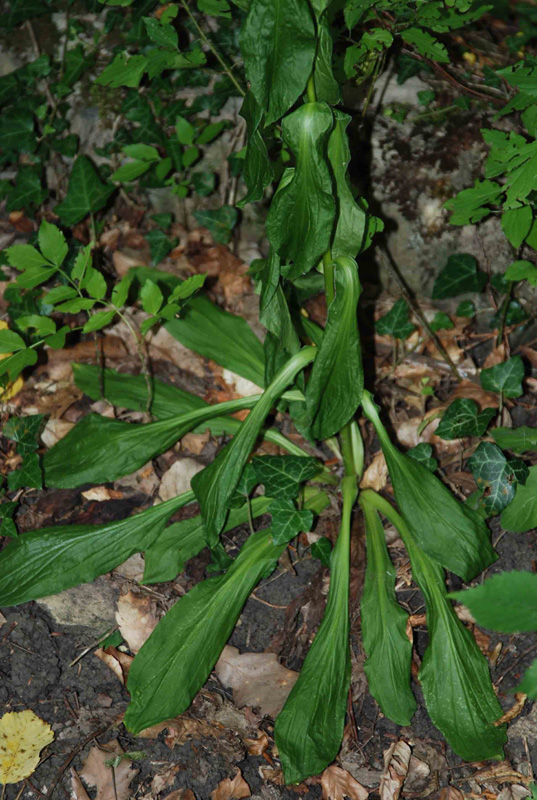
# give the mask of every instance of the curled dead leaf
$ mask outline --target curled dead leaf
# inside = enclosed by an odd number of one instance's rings
[[[156,604],[150,597],[134,593],[130,591],[119,598],[116,619],[120,631],[125,641],[133,653],[137,653],[153,631],[159,620],[156,609]]]
[[[244,743],[248,750],[248,755],[261,756],[269,749],[269,740],[267,735],[259,730],[257,739],[244,738]]]
[[[362,785],[346,770],[334,765],[332,765],[324,770],[321,776],[321,784],[323,795],[323,800],[343,800],[346,796],[352,800],[366,800],[369,794],[369,790]]]
[[[112,670],[123,685],[126,685],[129,670],[134,657],[123,652],[114,647],[108,647],[104,649],[99,647],[95,652],[95,655]]]
[[[379,792],[381,800],[397,800],[401,792],[401,789],[408,774],[411,756],[411,749],[407,742],[400,740],[389,747],[384,754],[384,758],[385,770],[380,781]]]
[[[220,782],[216,788],[210,794],[211,800],[240,800],[251,796],[251,791],[249,786],[243,777],[240,769],[238,769],[234,779],[226,778]]]
[[[130,795],[130,785],[138,772],[127,759],[123,760],[115,767],[106,766],[106,762],[124,753],[123,747],[115,740],[104,747],[92,747],[81,771],[80,776],[88,786],[96,787],[97,791],[95,800],[126,800]]]
[[[360,489],[372,489],[375,491],[380,491],[387,485],[388,475],[387,465],[383,453],[381,452],[375,454],[371,463],[364,472],[360,485]]]

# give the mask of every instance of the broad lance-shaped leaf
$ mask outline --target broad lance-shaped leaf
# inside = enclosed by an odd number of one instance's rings
[[[55,526],[24,534],[12,540],[0,554],[0,606],[9,606],[57,593],[82,583],[91,581],[98,576],[107,573],[136,553],[142,552],[153,543],[175,511],[195,499],[192,492],[187,492],[126,519],[98,525],[71,525]]]
[[[317,37],[318,37],[313,76],[314,81],[315,93],[318,101],[325,102],[334,105],[340,101],[341,97],[339,85],[333,74],[332,62],[333,60],[333,41],[330,30],[330,26],[324,14],[317,22]]]
[[[491,431],[493,437],[496,443],[503,449],[513,450],[517,453],[524,453],[528,451],[537,451],[537,428],[533,428],[522,426],[515,428],[496,428]]]
[[[363,399],[364,412],[371,421],[379,437],[390,475],[397,503],[408,526],[419,547],[441,565],[468,581],[493,563],[497,556],[491,545],[487,526],[478,514],[457,500],[437,477],[421,464],[397,450],[391,442],[387,432],[381,422],[377,409],[368,392],[364,392]]]
[[[130,423],[111,419],[93,413],[84,418],[62,439],[43,455],[43,464],[46,484],[50,487],[73,488],[88,483],[106,483],[134,472],[155,456],[165,451],[186,433],[205,421],[221,414],[230,413],[254,406],[263,395],[256,395],[204,408],[161,421],[144,424]]]
[[[313,347],[305,347],[288,361],[275,377],[241,426],[240,430],[230,443],[225,446],[210,465],[193,477],[191,485],[197,497],[206,526],[208,544],[213,547],[216,543],[225,521],[230,503],[244,468],[267,414],[282,395],[284,390],[295,378],[299,372],[315,358],[317,350]]]
[[[361,606],[362,633],[364,649],[367,656],[364,666],[371,694],[378,703],[384,715],[399,725],[408,726],[416,709],[416,701],[410,687],[410,673],[412,657],[412,645],[406,634],[408,615],[396,600],[395,589],[396,574],[387,549],[383,525],[376,510],[366,502],[361,502],[365,514],[366,524],[367,564]]]
[[[202,581],[180,599],[159,623],[134,660],[129,673],[128,686],[131,698],[124,720],[126,727],[135,734],[156,723],[173,718],[185,711],[209,675],[232,631],[244,604],[259,580],[272,572],[286,545],[274,546],[269,528],[251,535],[227,572],[222,576]]]
[[[219,308],[205,297],[199,296],[190,300],[181,318],[172,320],[165,325],[169,333],[187,348],[215,361],[222,366],[261,387],[264,387],[264,365],[263,346],[244,318],[232,314]]]
[[[503,714],[492,685],[487,662],[471,633],[458,618],[446,594],[444,570],[417,547],[410,533],[399,530],[410,557],[413,577],[425,596],[429,642],[424,656],[419,676],[428,712],[435,726],[439,728],[453,750],[467,762],[503,757],[503,746],[507,739],[504,725],[498,726],[493,725]]]
[[[332,255],[336,258],[340,256],[355,258],[362,248],[366,229],[366,213],[357,204],[354,199],[349,182],[348,173],[348,166],[351,158],[346,130],[351,120],[350,116],[335,108],[334,113],[335,124],[328,142],[328,157],[335,177],[337,196],[337,221],[332,243]]]
[[[510,532],[521,533],[530,531],[537,527],[537,466],[529,467],[529,475],[524,485],[518,484],[515,496],[512,501],[503,512],[501,518],[501,524],[503,528]]]
[[[349,623],[348,604],[349,596],[350,526],[352,507],[356,497],[356,482],[354,476],[343,479],[343,509],[339,536],[331,557],[331,581],[324,617],[302,667],[300,675],[276,721],[275,728],[275,739],[280,755],[286,783],[297,783],[309,776],[320,773],[337,755],[342,741],[351,669],[349,642]]]
[[[201,515],[175,523],[165,528],[155,541],[146,549],[144,554],[145,566],[143,582],[148,584],[164,582],[172,580],[183,570],[185,562],[199,553],[207,545],[205,529]],[[229,531],[240,525],[248,522],[250,518],[247,504],[241,507],[230,511],[223,532]],[[271,497],[255,497],[250,501],[251,517],[254,519],[266,513],[269,506],[272,501]]]
[[[112,369],[101,369],[94,365],[73,363],[73,369],[76,385],[93,400],[99,400],[103,397],[116,406],[142,412],[146,409],[148,388],[145,376],[120,373]],[[153,378],[153,395],[151,409],[155,417],[161,419],[174,417],[201,409],[207,409],[212,407],[198,396],[157,379]],[[202,433],[208,429],[215,437],[225,434],[233,435],[240,429],[241,421],[229,415],[222,415],[202,422],[191,431]],[[303,457],[307,454],[275,428],[262,431],[263,438],[295,455]]]
[[[464,590],[451,593],[450,596],[465,605],[480,626],[503,633],[515,633],[537,631],[537,574],[526,571],[511,571],[497,574],[487,579],[483,584]]]
[[[285,275],[291,280],[315,267],[329,246],[335,214],[335,204],[330,173],[325,156],[326,141],[333,124],[332,112],[326,103],[306,103],[282,120],[282,134],[285,142],[295,155],[296,166],[290,182],[279,190],[273,198],[266,225],[268,238],[281,260],[282,265],[286,265]]]
[[[252,0],[247,18],[242,28],[240,44],[247,77],[253,94],[267,115],[267,125],[281,118],[296,101],[305,89],[307,80],[311,73],[316,49],[315,25],[308,0]]]
[[[336,292],[335,297],[328,310],[328,319],[324,333],[306,390],[306,409],[310,416],[313,436],[317,439],[325,439],[337,433],[352,417],[360,404],[363,390],[363,372],[357,318],[357,306],[360,292],[357,264],[352,258],[342,258],[336,260],[335,280],[336,284]]]
[[[246,120],[248,139],[242,174],[248,190],[246,196],[241,199],[237,206],[242,208],[247,204],[260,200],[263,196],[265,190],[273,178],[273,172],[264,138],[262,133],[263,119],[263,110],[256,100],[254,95],[251,91],[246,94],[240,114]]]

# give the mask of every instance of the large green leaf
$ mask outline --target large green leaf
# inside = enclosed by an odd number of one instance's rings
[[[317,22],[317,48],[315,58],[313,77],[316,97],[319,102],[324,102],[334,105],[338,103],[341,98],[339,85],[333,74],[332,62],[333,60],[333,41],[329,24],[324,14]],[[353,256],[356,255],[356,251],[349,255]]]
[[[503,713],[491,683],[487,661],[480,651],[472,634],[457,617],[446,593],[443,570],[414,544],[410,536],[402,538],[410,555],[413,577],[425,596],[429,642],[422,662],[419,677],[429,715],[455,752],[466,761],[480,761],[492,758],[501,758],[506,740],[505,725],[495,727],[494,723]]]
[[[250,536],[226,574],[200,582],[174,605],[157,626],[132,663],[127,684],[132,697],[123,722],[134,734],[163,720],[172,719],[187,709],[195,695],[204,684],[230,635],[245,602],[259,580],[273,570],[285,546],[275,546],[272,542],[270,530],[262,530]]]
[[[34,128],[34,116],[30,111],[10,109],[8,112],[4,111],[0,120],[0,147],[4,150],[9,150],[17,152],[34,153],[37,147],[37,139]]]
[[[144,551],[157,538],[172,514],[184,505],[194,500],[193,492],[187,492],[126,519],[98,525],[71,525],[55,526],[23,534],[12,540],[0,554],[0,606],[14,605],[59,592],[79,584],[91,581],[96,577],[110,571],[136,553]]]
[[[306,394],[306,408],[311,419],[311,428],[313,436],[317,439],[325,439],[337,433],[352,417],[360,404],[363,388],[363,371],[357,319],[357,306],[361,288],[359,281],[357,264],[352,258],[342,258],[336,260],[335,282],[337,287],[335,297],[329,308],[327,323],[307,387]]]
[[[251,91],[245,97],[240,113],[246,121],[248,136],[248,141],[242,174],[248,190],[246,195],[237,205],[242,208],[247,204],[260,200],[263,196],[266,188],[273,179],[273,172],[268,153],[266,144],[261,131],[263,116],[262,110]]]
[[[285,114],[303,92],[312,69],[316,48],[316,41],[314,21],[308,0],[252,0],[247,18],[242,28],[240,43],[247,77],[254,95],[262,109],[267,112],[267,124],[277,121]]]
[[[65,226],[72,226],[76,224],[89,214],[99,211],[107,202],[111,194],[115,191],[115,187],[102,181],[95,167],[87,156],[82,155],[78,157],[74,163],[70,176],[67,193],[64,199],[54,210]]]
[[[46,484],[51,487],[72,488],[88,483],[105,483],[134,472],[155,456],[165,451],[186,433],[212,417],[254,406],[262,395],[257,395],[211,406],[155,422],[144,424],[135,424],[112,419],[96,414],[91,414],[82,419],[69,433],[49,450],[43,458]]]
[[[244,422],[234,439],[222,449],[216,458],[210,465],[193,477],[192,486],[200,505],[201,512],[206,525],[208,545],[215,546],[224,524],[229,506],[247,460],[258,436],[265,418],[284,390],[295,378],[297,374],[315,358],[316,350],[312,347],[306,347],[290,359],[274,378]]]
[[[145,551],[145,568],[143,578],[143,583],[156,583],[174,580],[177,575],[183,570],[185,562],[199,553],[207,544],[204,524],[200,514],[196,516],[173,524],[165,528],[155,541]],[[249,522],[250,518],[254,519],[266,513],[271,501],[271,497],[256,497],[251,500],[249,511],[247,503],[239,508],[230,510],[223,532],[229,531],[242,524]]]
[[[406,634],[408,615],[395,599],[395,570],[388,553],[383,525],[375,509],[366,502],[362,504],[366,520],[367,563],[361,606],[362,635],[364,648],[367,658],[364,667],[371,693],[378,703],[384,715],[399,725],[408,726],[416,709],[416,702],[410,687],[410,673],[412,657],[412,645]]]
[[[532,428],[525,426],[514,428],[496,428],[491,431],[493,437],[496,443],[503,449],[513,450],[517,453],[524,453],[528,451],[537,451],[537,428]]]
[[[355,478],[344,478],[343,492],[344,503],[339,536],[331,557],[331,581],[324,617],[302,667],[300,675],[276,721],[275,728],[275,739],[280,755],[286,783],[296,783],[311,775],[318,774],[333,761],[339,750],[342,741],[351,668],[349,642],[349,617],[348,613],[350,525],[352,506],[356,497]]]
[[[501,518],[502,527],[509,531],[518,533],[530,531],[537,527],[537,465],[529,468],[529,475],[524,485],[518,484],[516,494],[513,500],[503,512]]]
[[[537,574],[526,571],[511,571],[494,575],[481,584],[463,591],[454,592],[449,595],[465,605],[480,626],[504,633],[515,633],[537,631]]]
[[[332,254],[334,258],[341,256],[355,258],[363,246],[366,227],[366,214],[355,201],[350,187],[348,175],[348,167],[350,160],[350,152],[346,130],[351,120],[350,116],[335,108],[334,113],[335,123],[328,144],[328,155],[336,183],[337,201],[337,219],[332,244]]]
[[[181,318],[172,320],[165,326],[169,333],[186,347],[205,357],[212,359],[222,366],[262,387],[264,383],[264,360],[262,344],[244,319],[221,309],[202,296],[191,299]]]
[[[364,411],[374,425],[384,453],[398,505],[405,520],[419,547],[429,556],[441,565],[468,581],[495,561],[497,556],[491,545],[489,532],[483,519],[474,511],[457,500],[437,477],[421,464],[397,450],[391,442],[386,430],[380,420],[377,409],[368,393],[364,391],[363,402]]]
[[[283,119],[282,134],[286,143],[295,155],[296,166],[290,180],[274,196],[267,219],[266,227],[269,240],[285,266],[286,277],[293,279],[315,267],[329,246],[335,214],[335,205],[331,178],[325,155],[327,138],[333,123],[332,113],[328,105],[323,103],[306,103]]]

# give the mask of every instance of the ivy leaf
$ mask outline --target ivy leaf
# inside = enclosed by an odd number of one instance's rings
[[[352,258],[337,258],[335,272],[336,294],[329,308],[326,326],[306,389],[306,410],[309,416],[312,434],[316,439],[325,439],[339,431],[354,415],[360,403],[363,389],[363,371],[357,319],[357,306],[361,289],[358,276],[358,266]]]
[[[381,335],[393,336],[394,338],[403,340],[409,337],[416,329],[414,325],[409,320],[409,308],[404,298],[400,298],[393,306],[390,311],[375,322],[375,330]]]
[[[263,484],[265,488],[265,494],[273,498],[286,499],[296,498],[301,484],[312,478],[319,472],[320,464],[316,458],[288,455],[284,456],[274,455],[267,456],[257,456],[252,459],[252,464],[257,482]]]
[[[468,461],[468,466],[472,472],[478,488],[485,492],[483,503],[486,510],[490,513],[499,513],[511,502],[515,495],[517,479],[512,465],[497,445],[487,442],[481,442],[476,450]],[[522,471],[522,484],[529,474],[527,469]]]
[[[518,484],[514,499],[503,512],[501,518],[501,524],[503,528],[509,531],[517,533],[527,532],[537,527],[537,466],[529,467],[529,475],[525,484]]]
[[[522,426],[515,428],[505,428],[501,427],[493,429],[491,432],[494,439],[501,449],[508,449],[518,453],[524,453],[528,451],[537,451],[537,428],[533,428]]]
[[[433,447],[428,443],[422,442],[407,451],[407,455],[425,467],[431,472],[435,472],[438,467],[438,461],[432,456],[433,452]]]
[[[430,34],[422,29],[414,27],[402,31],[401,35],[403,40],[409,44],[414,46],[419,54],[440,63],[449,63],[449,57],[445,46],[442,44]]]
[[[21,166],[18,171],[14,187],[9,190],[7,197],[6,209],[8,212],[38,206],[48,197],[48,191],[42,187],[40,171],[34,167],[30,166]]]
[[[446,440],[451,440],[469,436],[482,436],[490,422],[497,412],[495,408],[487,408],[480,412],[475,401],[465,398],[458,398],[449,405],[442,419],[435,432],[436,435]]]
[[[321,561],[323,565],[329,568],[330,566],[332,551],[333,549],[330,540],[323,536],[311,545],[311,556]]]
[[[3,435],[17,443],[17,452],[22,456],[35,451],[39,448],[39,436],[45,420],[45,414],[34,414],[22,417],[12,417],[7,421],[2,430]]]
[[[134,659],[129,673],[128,688],[132,699],[124,719],[127,729],[135,733],[164,720],[176,717],[188,708],[196,694],[206,681],[234,627],[248,597],[261,578],[272,572],[285,546],[273,545],[269,531],[263,530],[250,536],[226,574],[200,582],[177,602],[159,623]]]
[[[63,263],[68,251],[68,247],[64,236],[57,226],[51,224],[43,219],[40,226],[38,236],[39,246],[44,257],[51,263],[58,267]]]
[[[472,224],[477,222],[490,214],[490,209],[486,204],[498,204],[503,193],[503,189],[498,183],[488,180],[481,181],[476,179],[474,187],[461,191],[453,198],[447,201],[444,205],[445,208],[453,212],[450,220],[451,224],[460,225]]]
[[[58,525],[27,533],[12,540],[0,554],[0,605],[12,606],[59,592],[95,578],[110,571],[137,552],[142,552],[154,542],[172,515],[194,497],[188,492],[126,519],[95,525]]]
[[[305,88],[307,79],[311,75],[316,48],[316,41],[314,21],[308,0],[258,0],[253,3],[241,31],[240,44],[247,77],[256,100],[267,115],[267,125],[281,118],[296,101]],[[263,36],[258,35],[263,30]]]
[[[396,572],[388,553],[383,525],[376,511],[367,504],[363,503],[366,521],[367,562],[361,606],[362,633],[364,649],[367,657],[364,666],[370,691],[386,717],[399,725],[408,726],[416,709],[416,701],[410,687],[410,673],[412,657],[412,645],[406,634],[408,615],[396,600],[395,589]]]
[[[488,369],[483,369],[480,374],[480,379],[481,385],[486,391],[501,392],[505,397],[513,398],[521,396],[523,392],[522,383],[524,376],[524,365],[520,356],[515,356],[510,359]]]
[[[5,150],[17,152],[30,153],[34,153],[37,148],[37,140],[34,128],[34,115],[29,111],[18,111],[11,109],[7,114],[4,110],[0,123],[0,147]]]
[[[79,156],[74,163],[70,177],[66,196],[62,203],[56,206],[55,211],[65,225],[71,227],[79,222],[90,213],[98,211],[104,206],[116,188],[102,181],[95,167],[87,156]]]
[[[282,499],[275,499],[268,508],[268,513],[272,514],[272,534],[274,545],[280,545],[285,544],[292,540],[299,532],[309,532],[313,523],[313,513],[309,510],[298,510],[292,500]]]
[[[194,212],[194,216],[200,225],[208,229],[215,241],[224,244],[228,243],[238,219],[238,213],[236,209],[230,206],[225,205],[220,208],[215,210],[202,210]]]
[[[285,275],[291,280],[315,267],[329,246],[335,214],[335,205],[330,172],[326,162],[325,151],[327,139],[333,124],[333,115],[328,105],[319,103],[306,103],[284,118],[282,125],[282,137],[297,159],[294,172],[285,174],[285,185],[281,185],[273,198],[266,225],[268,238],[286,268]]]
[[[477,624],[485,628],[504,633],[516,633],[537,631],[537,574],[526,571],[510,571],[494,575],[481,584],[466,590],[451,593],[450,596],[462,603],[469,609]]]
[[[444,312],[438,311],[430,323],[430,329],[436,332],[440,330],[449,330],[454,328],[454,324],[448,315]]]
[[[43,482],[43,477],[38,453],[28,453],[24,458],[21,466],[16,470],[8,474],[8,485],[10,490],[13,491],[24,488],[42,488]]]
[[[469,300],[465,300],[460,303],[457,308],[456,313],[455,311],[456,316],[463,317],[471,318],[475,315],[476,311],[475,304]]]
[[[338,215],[332,243],[332,254],[334,258],[341,256],[355,258],[363,247],[366,228],[366,213],[359,207],[354,198],[350,185],[348,175],[348,167],[350,160],[350,152],[346,130],[351,120],[350,116],[343,113],[338,109],[334,109],[334,126],[328,142],[328,156],[335,178],[338,203]]]
[[[509,281],[514,281],[527,280],[533,287],[537,286],[537,266],[534,264],[526,260],[519,260],[512,263],[505,272],[505,278]]]
[[[432,298],[436,300],[453,297],[466,292],[481,292],[485,285],[487,277],[485,273],[479,271],[476,260],[471,254],[452,254],[448,259],[447,263],[436,279],[433,287]]]
[[[146,234],[146,240],[148,241],[150,248],[152,264],[156,266],[166,257],[177,244],[177,239],[169,239],[161,229],[153,229]]]

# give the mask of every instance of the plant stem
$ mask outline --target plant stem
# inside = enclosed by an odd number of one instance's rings
[[[226,63],[216,48],[204,32],[192,13],[186,0],[180,0],[181,4],[195,27],[200,37],[216,58],[225,73],[231,81],[241,96],[245,97],[246,93],[233,74],[230,68]]]
[[[514,281],[508,281],[508,289],[502,304],[500,315],[500,322],[498,328],[498,334],[496,342],[496,348],[501,344],[504,337],[505,325],[508,310],[512,295]],[[506,352],[508,343],[506,340]]]
[[[323,256],[323,270],[325,290],[326,302],[327,308],[329,308],[335,297],[334,281],[335,275],[335,268],[330,249]]]

